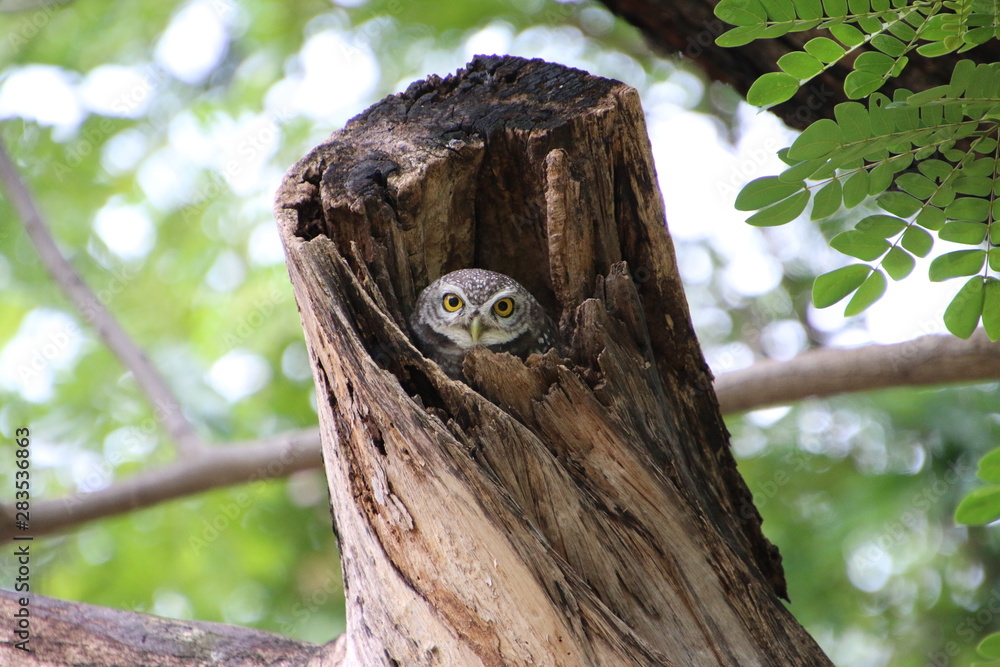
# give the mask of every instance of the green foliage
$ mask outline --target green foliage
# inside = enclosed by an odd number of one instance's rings
[[[978,488],[970,492],[961,502],[955,512],[955,520],[960,523],[975,525],[990,523],[1000,518],[1000,448],[996,448],[983,456],[978,465],[977,476],[991,485]]]
[[[862,47],[843,85],[847,98],[865,101],[837,104],[833,118],[815,121],[779,156],[788,166],[781,174],[751,181],[737,197],[737,210],[756,211],[747,221],[758,226],[785,224],[812,199],[811,220],[822,221],[867,202],[885,212],[863,217],[850,229],[829,240],[832,248],[867,263],[843,267],[817,277],[812,288],[815,306],[825,308],[852,295],[844,312],[849,316],[862,312],[885,293],[887,278],[898,281],[910,276],[918,259],[930,255],[937,240],[968,247],[941,253],[930,262],[927,275],[934,282],[967,277],[942,316],[947,329],[957,336],[968,339],[981,322],[991,341],[1000,341],[1000,282],[994,274],[1000,272],[1000,92],[1000,65],[959,61],[948,84],[921,91],[896,90],[891,98],[877,92],[890,76],[899,76],[913,50],[926,57],[965,51],[1000,35],[1000,4],[969,0],[907,3],[903,0],[796,0],[792,1],[722,0],[715,13],[738,27],[719,37],[720,45],[735,45],[796,30],[827,28],[832,38],[812,38],[801,52],[786,54],[776,64],[781,71],[764,75],[749,89],[748,102],[764,108],[790,99],[800,86]],[[978,473],[989,485],[971,490],[958,504],[953,517],[958,524],[983,525],[1000,520],[1000,447],[981,458]],[[980,665],[1000,665],[1000,634],[993,634],[979,644]]]
[[[235,19],[228,51],[217,75],[197,85],[158,75],[151,80],[149,112],[134,118],[111,118],[92,111],[80,127],[59,132],[29,119],[4,120],[0,131],[73,263],[165,374],[202,434],[217,446],[316,425],[308,357],[281,258],[262,261],[249,252],[256,230],[274,230],[270,207],[279,174],[337,127],[342,120],[281,115],[268,163],[271,179],[258,190],[231,192],[229,174],[181,154],[170,166],[193,179],[168,185],[180,204],[148,204],[146,170],[174,152],[177,135],[199,128],[210,151],[221,150],[226,130],[240,119],[268,113],[265,97],[291,97],[283,86],[301,76],[303,43],[321,31],[345,37],[348,56],[369,49],[379,62],[378,85],[352,114],[409,81],[466,63],[465,39],[489,26],[545,40],[563,30],[584,52],[614,64],[602,70],[591,60],[572,64],[621,79],[622,63],[636,62],[653,82],[676,65],[649,57],[641,37],[621,20],[598,32],[592,16],[605,10],[593,3],[522,2],[422,3],[372,0],[352,9],[319,0],[207,4]],[[771,427],[756,427],[748,417],[727,419],[733,432],[766,443],[760,455],[742,454],[740,463],[765,519],[764,528],[781,550],[794,602],[789,608],[833,657],[840,647],[875,646],[898,667],[922,666],[948,642],[958,642],[962,654],[948,664],[966,664],[975,648],[961,631],[973,604],[985,604],[991,590],[954,573],[975,570],[1000,552],[987,536],[953,529],[950,512],[966,482],[967,452],[1000,439],[998,422],[971,417],[996,409],[995,389],[898,390],[803,403]],[[38,593],[114,607],[243,624],[313,641],[326,641],[343,629],[343,602],[324,479],[316,470],[279,480],[215,491],[87,525],[72,533],[36,539],[32,572]],[[5,386],[0,387],[0,432],[23,421],[34,428],[40,465],[31,480],[38,499],[78,493],[77,477],[99,472],[105,484],[176,457],[133,379],[95,337],[87,320],[75,319],[82,345],[78,357],[57,371],[50,398],[29,400]],[[145,5],[116,0],[1,16],[0,72],[39,62],[63,69],[78,81],[105,64],[154,62],[154,48],[182,2]],[[713,342],[712,327],[698,329],[705,348],[756,345],[769,323],[803,321],[805,274],[787,270],[781,286],[761,297],[728,299],[723,268],[729,262],[704,243],[677,239],[680,256],[699,250],[714,259],[711,281],[686,284],[692,304],[730,322]],[[18,336],[33,313],[44,310],[76,316],[39,264],[6,199],[0,199],[0,345]],[[92,224],[101,209],[118,200],[147,210],[156,228],[156,245],[141,259],[121,259],[108,251]],[[221,399],[204,380],[212,363],[237,347],[261,356],[272,373],[268,385],[234,403]],[[890,578],[882,589],[862,589],[847,576],[849,557],[860,538],[894,557]],[[819,220],[861,196],[884,172],[831,181],[812,196],[811,214]],[[904,230],[899,245],[912,257],[926,256],[945,221],[943,210]],[[208,285],[204,275],[226,254],[243,260],[247,277],[229,290]],[[846,267],[849,288],[830,302],[852,295],[873,273],[871,266]],[[122,138],[141,144],[133,165],[110,169]],[[121,440],[149,441],[150,451],[118,463]],[[894,224],[887,215],[860,228],[887,239]],[[892,280],[899,269],[890,249],[879,268]],[[0,487],[13,489],[10,466],[0,466]],[[807,264],[810,248],[804,243],[800,255],[776,261]],[[851,37],[846,23],[832,37],[845,46]],[[824,58],[823,41],[811,43],[807,56]],[[719,110],[707,95],[697,104],[708,114]],[[773,204],[803,190],[796,184]],[[331,64],[326,73],[341,74],[344,66]]]
[[[983,639],[977,647],[977,651],[981,657],[989,659],[989,662],[979,662],[975,663],[975,667],[986,667],[1000,665],[1000,633],[994,633]]]
[[[748,482],[768,537],[780,546],[793,601],[789,608],[819,640],[836,665],[858,665],[857,654],[882,656],[882,664],[898,667],[924,667],[929,664],[970,665],[980,634],[993,629],[993,612],[987,622],[970,623],[967,619],[987,617],[986,607],[962,606],[964,583],[947,573],[980,568],[994,556],[954,548],[963,536],[993,552],[998,537],[980,528],[954,528],[950,515],[975,473],[974,457],[998,437],[1000,423],[961,414],[945,404],[955,399],[980,413],[995,410],[996,384],[987,391],[972,387],[937,390],[900,389],[794,405],[775,422],[756,426],[755,419],[729,420],[741,473]],[[848,610],[856,604],[869,611],[856,617]],[[994,595],[995,583],[988,578],[981,587]],[[919,466],[910,458],[916,450],[922,452]],[[824,600],[821,608],[806,604],[809,599]],[[815,421],[823,426],[811,433],[807,425]],[[875,580],[859,586],[868,571]],[[877,637],[892,637],[891,643],[880,644]],[[953,604],[961,610],[953,616],[949,610]]]
[[[766,107],[789,100],[800,86],[860,49],[844,84],[845,93],[852,99],[860,99],[878,90],[890,76],[898,76],[909,61],[908,53],[915,51],[924,56],[937,56],[956,51],[963,52],[997,36],[1000,23],[1000,9],[994,3],[971,0],[907,2],[903,0],[828,0],[821,4],[819,0],[722,0],[714,11],[719,18],[737,27],[717,38],[719,46],[740,46],[757,39],[778,37],[788,33],[819,28],[828,30],[833,38],[817,37],[806,43],[803,51],[786,54],[776,62],[781,71],[761,76],[748,93],[748,103]]]
[[[1000,519],[1000,486],[994,485],[975,489],[964,498],[956,509],[955,516],[956,522],[973,525],[983,525]]]
[[[895,90],[892,99],[877,92],[890,77],[899,76],[913,50],[926,57],[965,51],[1000,35],[1000,5],[977,0],[906,2],[902,0],[771,0],[721,0],[715,14],[736,27],[718,38],[719,45],[732,46],[801,30],[827,29],[832,37],[814,37],[799,51],[783,55],[776,64],[781,71],[762,75],[746,94],[749,103],[765,108],[791,99],[800,86],[850,56],[854,66],[843,82],[847,97],[867,101],[837,104],[834,119],[821,119],[808,126],[790,147],[778,153],[788,167],[780,175],[760,178],[747,185],[736,200],[737,210],[756,211],[746,222],[759,226],[782,225],[798,217],[812,200],[811,220],[821,221],[870,201],[886,214],[865,217],[852,229],[834,236],[829,245],[844,254],[869,263],[869,271],[855,270],[817,279],[813,302],[823,308],[854,294],[845,311],[848,316],[862,312],[885,293],[885,275],[897,282],[911,275],[917,259],[933,251],[934,238],[976,248],[945,253],[931,261],[928,275],[933,282],[971,275],[944,314],[944,323],[956,336],[969,337],[982,320],[990,339],[1000,341],[1000,309],[995,278],[989,275],[1000,267],[1000,250],[989,247],[1000,241],[1000,202],[994,200],[1000,187],[1000,64],[957,63],[949,84],[918,92]]]

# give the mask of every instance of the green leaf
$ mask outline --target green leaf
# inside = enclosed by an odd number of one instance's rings
[[[915,265],[915,261],[912,255],[908,253],[900,247],[896,246],[891,248],[882,261],[882,266],[892,279],[898,281],[908,276],[912,271]]]
[[[762,34],[762,38],[774,38],[782,36],[790,32],[795,28],[800,27],[790,23],[768,23],[765,28]]]
[[[983,658],[1000,658],[1000,633],[993,633],[984,638],[977,647],[977,650]]]
[[[895,173],[890,164],[883,162],[869,171],[869,187],[868,196],[876,196],[882,193],[892,184]]]
[[[834,108],[835,118],[842,131],[845,142],[859,142],[869,139],[872,135],[872,129],[868,111],[863,104],[855,102],[838,103]]]
[[[979,153],[991,153],[996,150],[998,143],[994,137],[981,136],[973,142],[972,146],[975,151]]]
[[[868,172],[863,169],[857,172],[846,181],[843,194],[844,204],[847,208],[852,208],[857,205],[867,197],[869,188],[869,177]]]
[[[806,53],[795,51],[786,54],[780,57],[777,62],[778,66],[785,72],[792,76],[802,80],[811,78],[820,73],[823,69],[823,63],[814,57]]]
[[[906,222],[896,217],[879,214],[867,216],[857,223],[855,229],[886,239],[903,231],[907,226]]]
[[[820,19],[824,17],[823,9],[820,0],[795,0],[795,6],[796,12],[801,19]]]
[[[820,119],[811,124],[803,132],[793,143],[788,152],[788,156],[797,160],[807,160],[825,157],[838,148],[844,143],[843,133],[835,121],[828,119]]]
[[[939,238],[943,240],[969,245],[979,245],[985,240],[988,229],[987,225],[982,223],[962,221],[953,221],[945,224],[938,234]]]
[[[829,245],[833,248],[847,255],[860,259],[869,261],[877,259],[887,251],[890,245],[885,238],[859,230],[850,230],[841,233],[831,239]]]
[[[1000,280],[989,276],[986,281],[984,288],[984,300],[982,316],[982,322],[985,330],[991,341],[995,342],[1000,341]]]
[[[934,43],[924,44],[916,49],[919,54],[928,57],[937,57],[948,54],[955,50],[955,47],[950,47],[941,42],[932,42]]]
[[[851,99],[859,99],[871,94],[879,89],[885,81],[887,74],[879,74],[863,71],[852,71],[846,76],[844,86],[845,94]]]
[[[928,205],[923,208],[918,214],[915,219],[916,223],[929,230],[936,231],[942,228],[946,222],[946,217],[943,211],[937,207]]]
[[[895,125],[894,121],[895,113],[886,108],[891,102],[887,96],[879,93],[874,93],[870,96],[868,105],[870,117],[870,121],[872,125],[873,133],[879,136],[887,135],[895,131]]]
[[[879,34],[872,38],[871,45],[886,55],[897,58],[905,54],[907,50],[906,45],[902,42],[894,37],[884,34]]]
[[[969,81],[966,93],[967,97],[974,98],[987,99],[993,97],[995,84],[994,81],[995,75],[992,67],[988,64],[980,64],[975,68]]]
[[[978,465],[977,474],[982,480],[993,483],[1000,484],[1000,446],[986,453],[980,460]]]
[[[949,252],[935,258],[929,268],[929,280],[939,282],[951,278],[976,274],[981,270],[986,258],[986,251],[982,249],[962,250]]]
[[[771,72],[763,75],[754,82],[747,94],[747,102],[753,106],[762,107],[769,107],[787,100],[794,96],[799,87],[799,79],[784,72]]]
[[[901,218],[907,218],[917,213],[921,209],[922,204],[911,196],[900,192],[888,192],[883,194],[876,200],[879,207]]]
[[[870,34],[875,34],[884,28],[881,23],[877,18],[871,17],[859,16],[857,19],[857,24],[861,30]]]
[[[994,180],[985,176],[959,176],[953,180],[954,188],[957,193],[971,195],[978,197],[988,197],[994,186]]]
[[[848,24],[841,24],[829,27],[829,32],[838,40],[843,44],[849,47],[853,47],[862,44],[865,40],[865,35],[855,27]]]
[[[899,77],[905,67],[908,63],[910,59],[906,56],[902,56],[896,60],[890,74],[891,77]]]
[[[992,26],[975,28],[968,31],[963,37],[965,44],[959,49],[959,53],[964,52],[974,47],[989,41],[996,35],[996,30]]]
[[[962,175],[971,176],[988,176],[992,177],[996,169],[996,161],[990,158],[978,158],[971,162],[963,164],[961,170]],[[959,158],[964,157],[964,152]]]
[[[804,182],[790,183],[781,181],[778,176],[766,176],[754,180],[744,186],[738,195],[735,202],[735,208],[740,211],[748,211],[761,209],[783,200],[804,189]]]
[[[845,316],[850,317],[858,315],[882,297],[886,290],[887,282],[883,273],[875,269],[858,289],[848,304],[845,309]]]
[[[816,278],[813,285],[812,296],[813,302],[817,308],[826,308],[838,302],[859,288],[873,270],[868,266],[861,263],[840,268],[821,275]]]
[[[916,35],[916,31],[909,25],[901,21],[894,21],[889,26],[889,32],[896,36],[899,39],[907,42],[913,40]],[[915,15],[911,14],[911,20]]]
[[[1000,486],[988,486],[975,489],[962,499],[955,511],[955,522],[970,525],[984,525],[990,523],[1000,517]]]
[[[776,22],[791,22],[796,18],[793,3],[788,0],[760,0],[766,10],[769,18]]]
[[[918,107],[920,118],[923,125],[929,128],[942,126],[944,115],[944,109],[941,105],[928,103],[927,105]],[[924,132],[913,138],[914,145],[925,146],[935,141],[951,138],[956,128],[946,127],[940,129],[935,133],[929,133]],[[908,105],[912,97],[906,101]]]
[[[816,193],[813,200],[813,208],[811,214],[811,220],[818,220],[826,218],[837,212],[841,206],[842,202],[842,187],[839,179],[833,179]]]
[[[912,153],[906,152],[902,154],[894,156],[885,162],[892,169],[895,174],[908,168],[912,163]]]
[[[918,199],[925,200],[931,197],[937,191],[937,186],[929,179],[925,176],[915,173],[903,173],[896,180],[896,184],[903,190]]]
[[[854,66],[855,70],[859,72],[865,72],[879,75],[881,77],[888,75],[895,63],[894,59],[884,54],[872,51],[867,51],[860,54],[855,61]]]
[[[817,37],[808,41],[804,46],[805,51],[816,58],[825,63],[831,63],[837,61],[846,54],[846,50],[834,41],[824,37]]]
[[[946,309],[943,318],[946,328],[954,335],[964,339],[969,338],[976,328],[982,315],[984,304],[984,281],[982,277],[977,275],[972,277],[959,291]]]
[[[945,214],[949,219],[960,220],[965,220],[977,222],[985,222],[988,218],[990,214],[990,203],[988,200],[971,197],[962,197],[954,200],[945,210]]]
[[[847,0],[823,0],[823,4],[826,16],[833,18],[842,17],[848,13],[848,7]]]
[[[964,95],[976,67],[976,64],[970,60],[961,60],[955,64],[949,86],[948,97],[954,98],[958,98]]]
[[[930,204],[940,208],[946,207],[954,201],[956,194],[955,189],[951,186],[950,181],[939,185],[937,190],[930,200]]]
[[[949,85],[941,85],[922,91],[916,92],[906,100],[906,104],[910,106],[921,106],[929,102],[938,100],[947,95],[949,90]]]
[[[804,210],[809,200],[809,191],[803,191],[760,211],[747,219],[747,223],[756,226],[775,226],[785,224],[797,218]]]
[[[825,165],[825,160],[808,160],[792,165],[778,176],[781,181],[786,182],[793,182],[802,181],[803,179],[812,177],[814,173]]]
[[[955,168],[952,165],[942,160],[929,159],[921,162],[917,165],[920,172],[929,178],[935,181],[940,182],[947,178]]]
[[[741,46],[745,45],[761,37],[764,32],[764,25],[753,25],[751,26],[743,26],[734,28],[720,35],[716,40],[716,44],[721,47],[729,48]]]
[[[762,5],[756,0],[722,0],[715,8],[714,13],[719,19],[736,26],[749,26],[764,23],[767,19],[767,15]]]
[[[915,226],[910,226],[904,233],[901,239],[901,246],[918,257],[926,257],[932,248],[933,244],[933,237],[925,231]]]

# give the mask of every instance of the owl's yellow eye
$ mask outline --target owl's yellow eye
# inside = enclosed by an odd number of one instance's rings
[[[449,312],[454,312],[460,309],[464,304],[462,298],[453,293],[446,293],[443,297],[442,303],[445,310]]]
[[[510,298],[503,298],[494,303],[493,310],[499,317],[509,317],[512,313],[514,309],[514,301]]]

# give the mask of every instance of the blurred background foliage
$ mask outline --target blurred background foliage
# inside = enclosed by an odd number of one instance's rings
[[[729,90],[706,82],[692,60],[658,58],[633,30],[596,3],[540,0],[428,3],[383,0],[201,1],[153,3],[77,1],[0,15],[0,133],[40,203],[65,254],[169,380],[203,437],[219,446],[316,424],[308,360],[271,213],[272,196],[285,169],[368,105],[426,75],[451,73],[476,53],[505,52],[554,60],[628,82],[642,93],[670,222],[699,337],[716,374],[765,358],[786,359],[810,347],[877,342],[887,322],[908,321],[908,337],[935,331],[941,315],[913,320],[916,303],[888,299],[887,312],[849,321],[808,306],[811,279],[842,261],[821,239],[838,231],[804,223],[776,230],[750,229],[729,209],[739,185],[781,168],[768,157],[794,136],[767,114],[758,115]],[[968,387],[889,391],[819,400],[728,417],[735,450],[765,520],[764,529],[783,553],[794,612],[839,666],[968,664],[977,639],[1000,626],[1000,547],[994,529],[956,527],[950,518],[958,499],[974,485],[975,461],[999,439],[1000,407],[996,383]],[[168,616],[239,623],[321,643],[344,630],[343,597],[323,474],[312,470],[282,480],[220,490],[84,526],[37,543],[32,587],[45,595]],[[8,442],[19,425],[33,429],[33,496],[38,499],[86,493],[176,456],[143,395],[46,274],[7,200],[0,201],[0,433]],[[13,467],[0,465],[2,497],[12,498]],[[0,585],[10,587],[13,569],[7,549],[0,562]]]

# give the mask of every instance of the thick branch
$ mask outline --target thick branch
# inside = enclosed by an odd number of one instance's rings
[[[172,619],[31,595],[0,590],[0,612],[7,626],[0,642],[0,663],[8,665],[27,664],[59,665],[65,667],[101,665],[157,665],[167,667],[196,665],[253,666],[257,665],[280,666],[306,665],[312,658],[317,663],[335,667],[343,663],[342,641],[323,647],[248,628],[214,623]],[[19,619],[23,619],[26,635],[17,636]],[[20,641],[30,653],[16,647]]]
[[[59,250],[46,222],[26,185],[21,178],[4,145],[0,141],[0,180],[38,252],[42,263],[85,320],[93,326],[105,344],[132,374],[154,408],[157,418],[164,426],[179,450],[185,454],[191,454],[204,448],[193,427],[184,415],[180,404],[164,379],[126,332],[96,294],[88,287]]]
[[[748,368],[719,375],[714,384],[723,415],[816,397],[897,387],[932,385],[1000,379],[1000,345],[992,344],[980,330],[967,341],[944,335],[933,335],[894,345],[875,345],[858,348],[814,350],[784,362],[762,361]],[[126,479],[98,492],[39,502],[33,508],[32,532],[38,536],[94,520],[126,513],[132,510],[221,487],[281,476],[321,465],[319,429],[310,428],[243,445],[222,446],[204,456],[198,456]],[[8,521],[4,532],[0,532],[0,541],[10,540],[13,535]],[[8,506],[0,506],[0,514],[11,517],[14,511]],[[260,470],[270,471],[262,477]]]
[[[32,506],[30,530],[32,535],[39,536],[91,520],[112,516],[215,488],[249,482],[283,477],[300,470],[317,467],[322,463],[318,432],[315,428],[287,433],[277,437],[238,445],[207,448],[197,456],[137,474],[109,487],[93,493],[81,493],[64,498],[37,502]],[[0,541],[10,541],[15,533],[12,506],[4,505],[0,510],[3,520],[0,526]]]
[[[731,84],[744,96],[754,81],[763,74],[778,70],[776,63],[781,56],[792,51],[801,51],[807,41],[818,36],[829,37],[827,30],[815,30],[789,33],[777,38],[761,39],[736,49],[715,46],[715,38],[733,27],[714,17],[714,9],[720,0],[601,0],[610,10],[638,28],[654,48],[665,54],[682,54],[687,61],[700,68],[713,80]],[[772,109],[791,127],[802,129],[818,118],[832,118],[834,105],[847,100],[843,88],[843,80],[853,68],[849,58],[805,84],[791,100]],[[956,62],[963,58],[982,63],[995,62],[1000,56],[1000,42],[992,40],[968,52],[929,58],[910,52],[910,60],[899,78],[889,78],[881,91],[891,97],[894,89],[922,90],[948,83]]]
[[[807,352],[787,362],[761,362],[745,369],[724,374],[715,379],[715,387],[723,413],[730,413],[797,401],[810,396],[822,397],[838,394],[902,386],[932,385],[1000,378],[1000,344],[991,343],[983,331],[979,330],[968,341],[945,335],[930,335],[894,345],[875,345],[852,349],[822,349]]]

